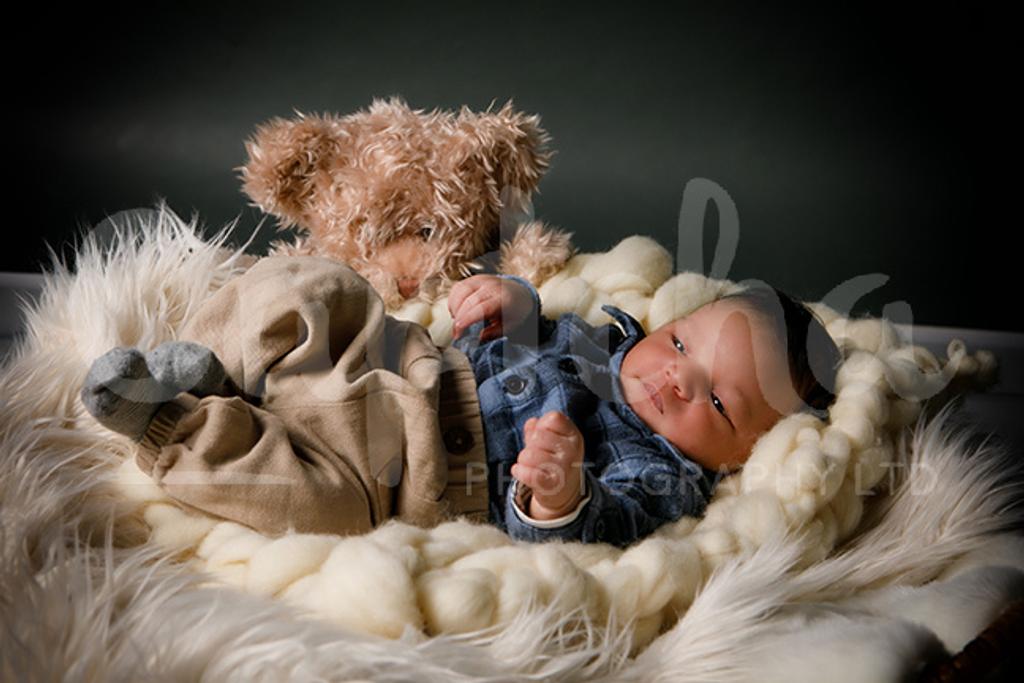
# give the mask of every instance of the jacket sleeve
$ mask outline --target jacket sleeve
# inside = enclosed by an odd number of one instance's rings
[[[605,542],[624,547],[649,535],[660,526],[684,516],[699,516],[707,505],[707,499],[698,482],[698,475],[693,475],[661,458],[653,459],[644,455],[637,455],[614,462],[598,475],[585,468],[587,500],[575,515],[566,515],[564,525],[551,527],[531,524],[524,512],[529,495],[529,488],[521,484],[510,486],[506,495],[505,519],[509,535],[516,539],[536,542],[554,539],[566,541]]]

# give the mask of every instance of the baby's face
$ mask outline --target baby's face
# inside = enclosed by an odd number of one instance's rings
[[[710,469],[736,469],[748,458],[754,442],[783,416],[795,410],[800,403],[790,381],[784,347],[740,302],[722,300],[705,306],[656,330],[635,345],[624,357],[620,377],[626,402],[653,431],[665,437],[691,459]]]

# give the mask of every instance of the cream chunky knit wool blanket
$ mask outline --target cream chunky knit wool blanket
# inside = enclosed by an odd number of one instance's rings
[[[87,240],[80,248],[77,269],[50,272],[41,300],[28,311],[28,333],[0,375],[3,533],[4,665],[0,674],[71,667],[77,659],[105,674],[197,667],[242,677],[260,662],[274,678],[300,675],[305,660],[337,677],[407,673],[415,661],[419,679],[550,677],[556,679],[677,675],[712,680],[743,680],[757,661],[761,680],[769,680],[767,658],[793,677],[804,655],[828,651],[826,632],[887,654],[884,670],[897,676],[941,647],[960,647],[977,624],[944,622],[967,598],[941,612],[939,595],[974,595],[982,584],[1002,601],[1023,586],[1021,543],[1000,533],[1020,522],[1008,507],[1016,494],[1002,451],[986,447],[975,453],[944,412],[930,427],[918,422],[925,401],[955,383],[988,381],[995,366],[991,355],[951,342],[946,359],[902,342],[895,328],[881,319],[850,320],[823,304],[812,305],[846,353],[828,422],[800,414],[785,418],[758,442],[744,470],[721,483],[703,519],[681,519],[624,551],[607,545],[516,543],[493,527],[456,520],[428,530],[392,521],[366,535],[348,538],[295,534],[276,538],[179,508],[134,466],[133,444],[93,422],[76,398],[90,361],[116,344],[150,348],[172,337],[208,294],[242,271],[251,260],[165,211],[104,249]],[[609,322],[599,306],[613,302],[652,329],[741,285],[691,274],[672,275],[669,253],[649,239],[632,236],[604,254],[580,254],[539,288],[546,315],[575,311],[594,324]],[[395,314],[427,325],[438,344],[450,339],[450,320],[443,303],[410,305]],[[927,584],[930,620],[893,614],[893,605],[916,604],[905,591]],[[129,632],[134,629],[154,635],[170,623],[182,626],[155,655]],[[975,622],[992,617],[993,602],[973,600]],[[56,658],[41,655],[46,640],[55,641]],[[932,480],[930,492],[913,491],[926,475]],[[823,643],[807,649],[810,625]],[[827,602],[825,612],[795,606]],[[188,630],[205,641],[185,645]]]

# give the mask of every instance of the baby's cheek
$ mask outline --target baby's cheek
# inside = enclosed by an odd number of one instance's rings
[[[681,408],[678,412],[668,415],[661,425],[663,429],[661,433],[683,451],[691,456],[710,455],[727,450],[734,435],[719,430],[709,418],[703,404],[697,403],[677,404]]]

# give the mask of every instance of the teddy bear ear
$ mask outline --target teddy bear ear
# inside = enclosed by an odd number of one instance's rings
[[[526,114],[515,110],[510,100],[497,112],[474,113],[464,108],[459,114],[460,124],[471,126],[482,148],[477,151],[493,165],[494,179],[500,191],[509,186],[515,187],[528,197],[536,188],[540,179],[548,167],[552,153],[548,148],[550,137],[540,124],[539,116]]]
[[[320,178],[327,172],[329,163],[336,163],[344,153],[346,137],[332,118],[299,114],[295,120],[276,118],[258,127],[252,138],[245,143],[248,161],[240,168],[244,193],[264,211],[278,217],[285,228],[294,225],[308,227],[310,206]]]

